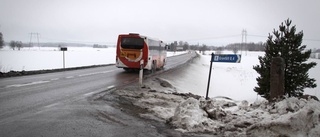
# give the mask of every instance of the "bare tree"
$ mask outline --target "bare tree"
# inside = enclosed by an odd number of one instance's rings
[[[239,48],[235,47],[234,47],[232,51],[233,51],[234,54],[237,54],[239,50]]]
[[[10,41],[9,45],[14,51],[16,47],[16,42],[14,41]]]
[[[215,54],[222,54],[223,48],[224,47],[218,47],[215,52]]]
[[[21,49],[23,44],[22,43],[21,41],[11,41],[9,44],[10,47],[14,50],[17,48],[19,51]]]
[[[23,45],[21,41],[16,41],[16,45],[19,51],[23,46]]]

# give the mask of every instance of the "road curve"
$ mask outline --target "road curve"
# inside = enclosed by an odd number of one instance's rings
[[[125,114],[118,110],[108,105],[102,104],[93,104],[87,101],[89,96],[112,88],[122,86],[138,80],[138,73],[127,73],[113,65],[109,66],[92,68],[69,71],[50,73],[17,77],[5,78],[0,78],[0,136],[162,136],[155,127],[136,118]],[[184,63],[191,58],[196,53],[191,53],[168,58],[164,71],[174,68]]]

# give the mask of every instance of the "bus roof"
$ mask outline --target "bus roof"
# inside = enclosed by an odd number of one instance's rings
[[[158,41],[162,41],[160,42],[163,43],[163,41],[157,38],[148,37],[143,35],[141,35],[138,33],[130,33],[126,34],[121,34],[118,36],[140,36],[141,38],[154,40]]]

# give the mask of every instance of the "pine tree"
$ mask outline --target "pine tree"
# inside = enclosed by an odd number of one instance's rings
[[[264,57],[259,56],[259,60],[260,64],[253,67],[260,76],[256,79],[259,85],[253,90],[266,99],[270,99],[270,73],[271,61],[273,57],[282,57],[285,61],[285,95],[289,96],[289,97],[293,96],[297,97],[302,96],[305,88],[314,88],[317,86],[314,79],[309,77],[308,70],[316,66],[315,62],[306,63],[310,56],[312,50],[305,50],[306,45],[302,45],[303,33],[302,31],[296,33],[296,26],[290,26],[292,21],[288,19],[279,26],[279,30],[274,30],[272,35],[269,34],[266,44]]]

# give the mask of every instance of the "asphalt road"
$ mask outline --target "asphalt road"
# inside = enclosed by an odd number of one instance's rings
[[[161,132],[156,127],[151,124],[131,115],[124,113],[120,110],[100,101],[95,101],[92,97],[96,93],[106,92],[110,89],[120,87],[133,82],[138,81],[138,73],[126,73],[121,69],[117,68],[113,65],[110,66],[51,73],[25,76],[0,79],[0,137],[13,136],[149,136],[165,136],[169,135]],[[168,61],[163,71],[172,69],[184,63],[191,58],[195,54],[191,53],[168,58]]]

